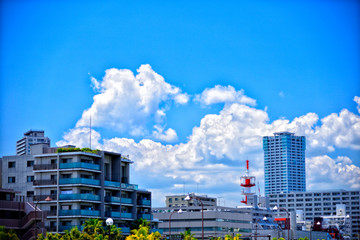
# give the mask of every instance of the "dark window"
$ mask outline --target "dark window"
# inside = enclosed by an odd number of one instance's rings
[[[27,161],[27,167],[32,167],[34,165],[34,161]]]
[[[15,183],[15,177],[8,177],[8,183]]]
[[[8,168],[15,168],[16,165],[15,162],[8,162]]]
[[[27,197],[31,197],[34,196],[34,191],[27,191]]]
[[[27,176],[27,182],[33,182],[34,180],[34,176]]]

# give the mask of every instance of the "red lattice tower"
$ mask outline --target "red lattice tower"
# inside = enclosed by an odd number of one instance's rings
[[[243,189],[241,193],[243,195],[245,195],[245,200],[243,200],[240,202],[247,204],[247,196],[256,194],[253,192],[251,192],[251,188],[255,186],[255,176],[250,176],[249,171],[249,160],[246,160],[246,165],[247,169],[246,171],[246,175],[240,177],[240,186],[244,188]]]

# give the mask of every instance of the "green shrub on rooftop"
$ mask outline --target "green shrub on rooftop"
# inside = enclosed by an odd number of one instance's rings
[[[58,153],[67,152],[86,152],[96,154],[101,150],[95,149],[97,150],[93,150],[89,148],[80,148],[82,149],[78,148],[58,148],[56,152]]]

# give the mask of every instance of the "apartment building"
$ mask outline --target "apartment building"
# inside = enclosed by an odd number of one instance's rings
[[[40,144],[38,143],[48,144],[46,145],[50,146],[50,139],[47,137],[45,137],[45,134],[43,130],[30,130],[26,132],[25,131],[23,138],[17,141],[16,144],[16,155],[30,155],[30,146],[34,144]]]
[[[294,192],[272,194],[268,195],[270,199],[270,207],[272,208],[276,205],[281,208],[285,208],[288,212],[299,210],[303,211],[305,221],[313,221],[314,217],[331,216],[338,216],[337,210],[337,205],[344,204],[346,213],[342,213],[346,216],[349,215],[351,220],[352,235],[355,239],[357,234],[360,234],[360,191],[358,190],[351,191],[343,190],[328,190],[328,191]],[[283,211],[279,211],[278,209],[277,214],[287,214]]]
[[[306,145],[304,136],[295,136],[294,133],[286,132],[274,133],[274,136],[264,136],[263,138],[265,185],[265,195],[266,195],[284,192],[306,191],[305,170],[305,151]]]
[[[47,230],[53,232],[62,232],[76,226],[81,229],[84,222],[90,218],[99,218],[103,220],[109,217],[113,218],[115,225],[122,228],[123,234],[130,234],[130,223],[139,218],[151,220],[151,192],[139,189],[137,185],[130,182],[130,166],[132,162],[129,158],[118,153],[104,151],[88,152],[68,146],[62,149],[46,147],[46,144],[31,145],[31,155],[25,156],[5,156],[2,160],[2,187],[16,189],[20,194],[28,196],[39,208],[47,213],[45,224]]]

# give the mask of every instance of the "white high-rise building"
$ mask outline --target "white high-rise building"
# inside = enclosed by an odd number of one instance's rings
[[[50,145],[50,140],[49,138],[44,136],[44,131],[42,130],[30,130],[26,132],[25,132],[23,138],[17,141],[16,146],[16,155],[30,155],[30,146],[34,144],[40,144],[38,143],[48,144],[49,147]]]
[[[306,191],[305,172],[305,136],[295,136],[294,133],[286,132],[279,132],[274,134],[274,136],[267,136],[263,137],[264,160],[265,172],[265,193],[266,195],[278,193],[284,193],[302,191]]]

